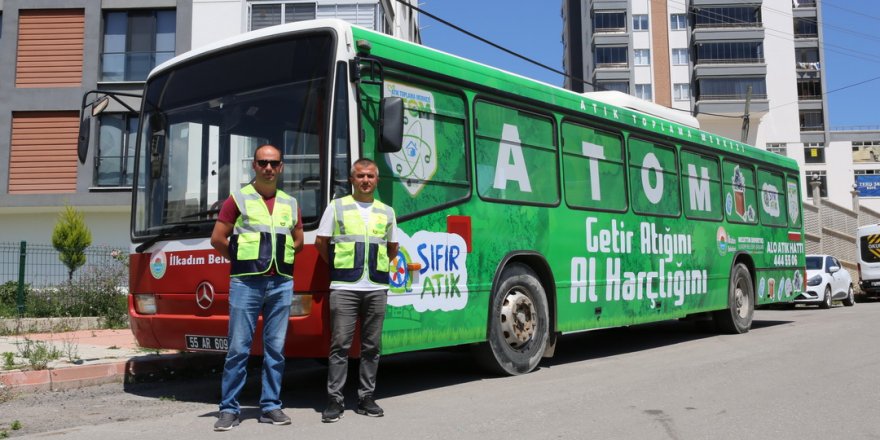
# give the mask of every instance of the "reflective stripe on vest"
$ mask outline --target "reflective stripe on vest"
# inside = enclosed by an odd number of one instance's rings
[[[370,213],[369,224],[365,226],[355,199],[350,195],[333,201],[335,222],[333,235],[330,239],[330,260],[332,264],[330,275],[332,282],[355,283],[368,276],[370,281],[379,284],[387,285],[389,281],[390,264],[387,252],[387,229],[393,224],[394,212],[390,207],[374,199]]]
[[[280,190],[276,191],[274,208],[271,216],[264,200],[251,184],[238,191],[234,191],[232,196],[240,213],[230,238],[229,252],[231,257],[231,276],[256,275],[266,273],[274,266],[276,273],[292,279],[294,256],[294,240],[292,232],[297,220],[298,212],[296,200]]]

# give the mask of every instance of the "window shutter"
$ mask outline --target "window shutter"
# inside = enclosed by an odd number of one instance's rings
[[[82,82],[84,35],[84,10],[77,9],[30,10],[22,9],[19,13],[19,33],[16,64],[16,88],[79,87]]]
[[[79,116],[77,112],[13,112],[9,169],[9,194],[72,193],[76,192],[77,166],[77,140],[79,124]]]

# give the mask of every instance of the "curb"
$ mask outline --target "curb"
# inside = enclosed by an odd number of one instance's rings
[[[116,362],[45,370],[19,371],[0,373],[0,388],[7,387],[15,393],[30,393],[68,390],[109,383],[141,383],[168,380],[180,377],[195,377],[207,375],[222,371],[225,355],[210,353],[180,353],[175,354],[142,356]]]

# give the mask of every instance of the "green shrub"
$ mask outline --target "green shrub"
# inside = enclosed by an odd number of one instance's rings
[[[14,317],[18,316],[17,300],[18,296],[18,283],[15,281],[8,281],[5,283],[0,285],[0,317]],[[27,284],[25,284],[24,292],[26,302],[32,288]]]
[[[68,279],[72,281],[74,272],[86,263],[85,249],[91,245],[92,239],[90,231],[85,222],[83,214],[68,204],[60,214],[52,235],[52,244],[59,253],[59,258],[68,269]]]

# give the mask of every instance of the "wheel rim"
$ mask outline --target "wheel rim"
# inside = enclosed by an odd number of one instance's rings
[[[750,297],[742,287],[740,283],[737,283],[734,294],[735,308],[736,312],[739,317],[744,319],[748,317],[749,308],[751,299]]]
[[[509,346],[515,349],[519,349],[530,341],[533,337],[537,330],[537,313],[534,305],[530,297],[517,289],[513,289],[507,293],[503,300],[500,313],[501,330],[505,340]]]
[[[830,307],[832,302],[831,297],[830,290],[826,288],[824,300],[826,306]]]

